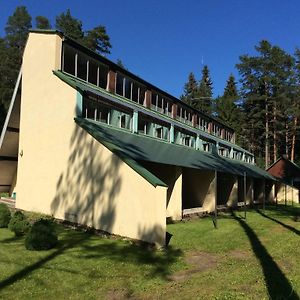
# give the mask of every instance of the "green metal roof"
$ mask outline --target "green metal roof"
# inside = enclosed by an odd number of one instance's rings
[[[216,154],[210,153],[179,145],[174,144],[143,135],[139,134],[134,134],[122,129],[117,129],[108,125],[87,119],[79,118],[75,118],[76,123],[90,134],[102,144],[134,168],[139,168],[139,172],[145,179],[152,175],[154,181],[158,179],[138,163],[144,161],[178,166],[197,169],[210,170],[215,170],[221,172],[242,176],[246,173],[247,176],[257,178],[263,178],[271,180],[276,180],[270,174],[254,165],[221,157]]]
[[[106,90],[80,79],[73,76],[65,73],[61,71],[53,71],[54,74],[62,80],[77,90],[82,93],[85,92],[89,92],[104,97],[112,97],[126,103],[140,107],[140,104],[136,104],[136,103],[121,96],[113,94],[113,95]],[[227,145],[228,147],[232,147],[238,151],[245,152],[246,154],[253,155],[250,152],[242,148],[237,145],[224,140],[205,132],[201,133],[208,138],[212,139],[217,142],[223,145]],[[172,119],[172,122],[180,127],[182,125],[179,121]],[[156,112],[150,109],[151,113],[160,114]],[[143,109],[148,110],[144,106]],[[184,125],[189,127],[189,125],[184,124]],[[164,116],[165,119],[169,117]],[[192,129],[195,130],[194,126]]]

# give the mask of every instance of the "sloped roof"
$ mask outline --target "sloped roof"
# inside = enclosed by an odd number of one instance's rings
[[[77,90],[82,93],[85,92],[93,93],[93,94],[108,98],[118,99],[122,101],[124,103],[129,103],[130,105],[134,105],[141,106],[130,100],[127,100],[122,97],[117,95],[113,95],[107,91],[106,90],[80,79],[68,74],[61,71],[53,71],[54,74],[66,83]],[[229,146],[227,147],[232,147],[236,150],[243,152],[247,154],[252,155],[250,152],[242,148],[235,144],[233,144],[229,142],[219,138],[215,136],[211,136],[209,133],[203,132],[203,135],[220,143],[221,144]],[[173,120],[171,121],[175,123],[179,122],[180,121]],[[177,126],[182,126],[187,124],[181,124]],[[147,108],[143,107],[144,111]],[[151,112],[153,112],[152,109]]]
[[[134,167],[139,166],[141,173],[146,172],[138,161],[145,161],[178,166],[197,169],[211,170],[243,176],[245,172],[247,176],[257,178],[263,178],[271,180],[276,180],[270,174],[254,165],[221,157],[216,154],[210,153],[180,145],[174,144],[139,134],[134,134],[122,129],[118,129],[102,123],[87,119],[79,118],[75,118],[75,122],[111,151],[123,159],[129,161]]]

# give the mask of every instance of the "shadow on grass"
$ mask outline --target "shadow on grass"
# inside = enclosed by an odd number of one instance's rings
[[[298,235],[300,235],[300,231],[295,228],[280,221],[272,217],[267,215],[261,211],[259,210],[257,210],[258,213],[265,218],[266,218],[272,221],[277,223],[278,224]]]
[[[23,237],[21,236],[14,236],[3,240],[1,240],[1,243],[6,243],[17,242],[21,240],[22,240]]]
[[[59,241],[58,245],[56,250],[55,250],[51,253],[38,261],[24,268],[18,272],[1,281],[0,284],[0,290],[27,276],[29,274],[35,270],[41,268],[42,266],[56,257],[60,255],[66,250],[85,240],[89,239],[91,235],[87,234],[85,235],[81,235],[81,237],[79,238],[66,239],[65,241]]]
[[[110,243],[112,244],[90,246],[90,245],[82,245],[82,251],[84,259],[100,259],[104,257],[107,257],[112,260],[119,262],[127,262],[132,263],[138,265],[144,265],[151,266],[151,270],[147,276],[150,277],[159,277],[163,279],[168,279],[168,277],[171,273],[170,266],[175,263],[180,256],[182,256],[182,251],[179,249],[175,249],[170,246],[168,248],[161,251],[156,251],[147,247],[147,245],[143,246],[139,246],[132,244],[125,246],[120,246],[115,243]]]
[[[17,281],[25,278],[31,273],[41,268],[47,268],[46,264],[57,257],[65,253],[66,250],[72,250],[70,255],[75,255],[76,259],[81,260],[83,265],[86,260],[93,259],[101,259],[104,257],[119,263],[125,262],[143,266],[142,265],[148,266],[150,270],[147,276],[152,277],[156,276],[161,278],[167,280],[171,272],[170,268],[172,264],[176,262],[179,257],[182,256],[182,251],[170,247],[161,251],[156,251],[150,248],[148,244],[137,245],[130,242],[126,243],[111,239],[112,240],[106,240],[103,244],[103,238],[97,236],[93,234],[80,232],[71,230],[67,231],[59,230],[61,239],[56,248],[49,254],[34,263],[25,267],[19,271],[3,280],[0,283],[0,290],[1,290]],[[93,279],[98,275],[94,273],[90,275]],[[71,270],[61,270],[76,274]]]
[[[255,233],[251,227],[242,219],[233,214],[235,220],[239,222],[239,223],[247,235],[251,244],[254,253],[259,261],[263,271],[264,276],[270,299],[292,299],[299,300],[300,298],[294,290],[292,285],[281,270],[263,245],[260,241]]]

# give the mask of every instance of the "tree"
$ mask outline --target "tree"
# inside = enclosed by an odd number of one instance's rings
[[[5,28],[6,35],[4,38],[0,38],[0,90],[0,128],[1,130],[4,121],[5,113],[9,105],[10,101],[13,91],[16,80],[20,69],[21,63],[22,55],[25,45],[27,38],[28,32],[31,27],[31,17],[28,13],[26,7],[22,6],[16,8],[12,16],[9,17]]]
[[[56,22],[55,27],[69,37],[81,43],[88,48],[101,54],[109,54],[112,47],[110,43],[110,39],[106,31],[105,26],[101,25],[97,26],[90,30],[84,32],[82,28],[82,22],[71,15],[70,8],[65,12],[56,17]]]
[[[91,30],[87,31],[83,39],[83,44],[92,50],[102,54],[110,54],[110,50],[112,47],[110,43],[110,39],[106,32],[106,28],[104,26],[100,25]]]
[[[182,97],[181,95],[181,100],[188,104],[189,105],[194,105],[195,103],[193,100],[197,97],[198,89],[197,82],[196,80],[193,72],[190,72],[189,76],[188,77],[188,81],[184,86],[184,91]]]
[[[218,117],[226,123],[226,124],[234,129],[237,135],[237,142],[241,144],[241,139],[242,137],[241,133],[242,113],[240,108],[236,103],[239,97],[234,76],[231,74],[228,79],[226,86],[224,90],[223,96],[216,98],[216,112]]]
[[[265,167],[269,166],[272,160],[276,160],[278,153],[282,154],[288,151],[289,147],[290,117],[288,110],[293,92],[294,86],[294,58],[279,47],[271,45],[268,41],[262,40],[255,48],[257,52],[257,56],[244,55],[240,56],[240,62],[237,67],[241,76],[241,91],[243,99],[243,108],[245,116],[245,120],[244,135],[247,141],[248,147],[256,156],[265,157]]]
[[[32,27],[31,22],[31,17],[28,12],[25,6],[18,6],[12,16],[9,17],[8,20],[7,24],[5,28],[6,35],[5,39],[9,47],[14,47],[16,51],[17,50],[22,51],[24,48],[26,42],[29,29]]]
[[[51,25],[49,19],[43,16],[38,16],[35,18],[36,24],[36,28],[41,29],[51,29]]]
[[[207,65],[205,65],[202,70],[202,77],[199,83],[198,91],[197,94],[197,98],[194,99],[193,104],[194,107],[208,114],[212,114],[213,109],[212,106],[212,82],[210,78],[209,70]]]
[[[84,33],[82,29],[82,22],[71,15],[70,9],[67,9],[66,13],[62,13],[56,17],[56,22],[55,27],[66,35],[75,40],[80,41],[83,39]]]

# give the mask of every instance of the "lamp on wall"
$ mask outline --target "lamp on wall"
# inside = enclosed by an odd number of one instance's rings
[[[20,154],[21,158],[23,155],[23,150],[21,150],[19,154]]]

